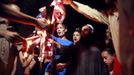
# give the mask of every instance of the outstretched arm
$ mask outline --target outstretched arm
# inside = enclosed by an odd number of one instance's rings
[[[82,14],[86,17],[94,21],[99,22],[104,24],[108,24],[106,25],[110,24],[108,22],[108,18],[103,14],[99,11],[95,9],[90,7],[91,6],[85,5],[83,4],[75,1],[69,0],[63,0],[64,2],[64,4],[68,4],[74,9],[78,12]]]
[[[27,15],[23,13],[18,10],[15,9],[11,7],[11,4],[0,4],[0,7],[2,11],[0,12],[4,13],[1,15],[4,17],[6,17],[11,20],[17,22],[29,25],[35,26],[39,28],[44,28],[46,25],[42,22],[31,16]]]

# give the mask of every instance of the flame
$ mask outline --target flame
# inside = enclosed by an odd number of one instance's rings
[[[25,59],[28,55],[28,53],[26,52],[24,52],[24,57]]]
[[[52,14],[52,20],[47,20],[46,23],[49,24],[62,23],[63,23],[64,20],[66,16],[66,11],[62,0],[53,0],[51,4],[50,5],[50,6],[54,6],[54,8]],[[45,6],[39,10],[42,12],[43,12],[43,16],[41,17],[46,17],[46,6]]]
[[[36,32],[38,33],[37,34],[31,37],[25,39],[25,41],[23,43],[24,57],[25,59],[27,57],[29,53],[33,53],[34,48],[37,46],[39,46],[40,50],[39,58],[40,57],[39,59],[41,63],[42,62],[43,62],[45,57],[46,60],[51,60],[52,59],[53,51],[53,47],[52,49],[53,45],[52,47],[53,40],[52,39],[48,39],[47,37],[47,33],[46,30],[40,30]]]
[[[39,36],[31,36],[33,37],[26,38],[23,42],[23,51],[25,52],[32,53],[34,48],[36,47],[36,44],[37,46],[40,42],[40,40]]]
[[[33,42],[31,41],[33,40],[27,40],[27,44],[26,51],[29,49]]]
[[[54,6],[54,10],[52,16],[52,22],[55,21],[57,23],[62,23],[64,20],[66,15],[66,11],[63,3],[61,0],[53,0],[52,4],[51,5],[54,3],[55,5]]]
[[[48,18],[47,23],[48,24],[52,23],[51,22]]]

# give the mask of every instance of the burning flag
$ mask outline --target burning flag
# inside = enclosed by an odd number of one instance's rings
[[[53,0],[53,1],[50,5],[51,8],[53,6],[54,7],[52,13],[52,15],[51,14],[52,18],[50,24],[60,23],[64,23],[63,22],[66,16],[66,11],[63,3],[62,0]],[[49,14],[52,12],[49,11],[47,11],[47,9],[45,5],[44,7],[39,9],[40,12],[42,12],[42,17],[48,18],[46,17],[49,15],[50,16]],[[48,15],[47,13],[48,12],[49,12]],[[50,8],[49,7],[49,9],[50,9]],[[39,16],[39,18],[40,18],[40,17]],[[50,21],[50,18],[49,19]]]
[[[41,31],[37,31],[37,35],[24,39],[23,44],[23,46],[22,51],[25,52],[25,56],[26,58],[28,54],[32,54],[35,47],[38,46],[39,46],[40,51],[39,58],[39,59],[42,63],[44,59],[47,60],[51,60],[53,55],[53,50],[52,46],[53,40],[52,39],[48,39],[46,30],[39,30]]]

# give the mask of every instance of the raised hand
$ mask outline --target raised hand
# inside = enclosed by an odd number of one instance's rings
[[[59,63],[56,65],[56,69],[59,71],[61,71],[65,68],[66,64],[64,63]]]
[[[50,21],[44,18],[37,18],[37,22],[39,30],[40,29],[44,29],[48,27],[49,27],[50,23]]]
[[[18,33],[16,32],[14,32],[6,30],[4,34],[3,35],[8,41],[13,42],[18,41],[16,40],[21,40],[22,39]]]

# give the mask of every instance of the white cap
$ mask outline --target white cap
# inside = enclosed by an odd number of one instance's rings
[[[94,31],[94,27],[90,24],[85,24],[90,27],[91,31],[92,34]]]

